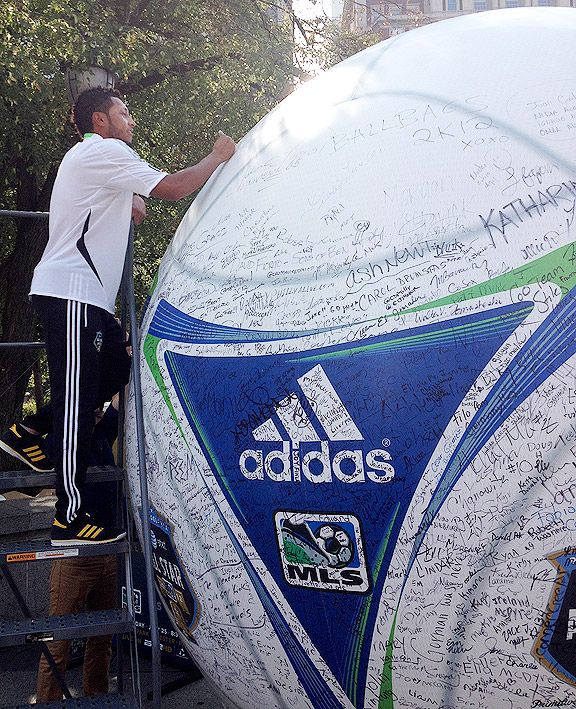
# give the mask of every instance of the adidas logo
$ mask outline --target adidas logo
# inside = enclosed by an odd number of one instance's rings
[[[304,398],[293,392],[278,404],[275,415],[251,431],[256,442],[281,444],[281,449],[271,450],[265,456],[264,449],[247,449],[242,452],[239,459],[239,467],[243,476],[250,480],[263,480],[267,478],[274,482],[301,482],[303,478],[315,483],[330,483],[336,480],[346,483],[363,483],[367,481],[378,483],[388,483],[393,479],[395,472],[389,452],[381,447],[364,452],[362,446],[347,450],[332,451],[336,442],[364,442],[363,437],[321,366],[317,365],[297,379]],[[301,400],[306,401],[317,423],[313,423]],[[322,429],[322,437],[317,434],[316,426]],[[278,428],[275,418],[283,429],[283,434]]]

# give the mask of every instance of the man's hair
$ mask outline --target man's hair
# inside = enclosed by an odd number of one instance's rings
[[[92,116],[94,112],[103,112],[107,114],[112,105],[112,97],[121,98],[119,92],[114,89],[98,87],[85,90],[78,97],[72,108],[71,121],[74,126],[81,137],[86,133],[93,130]]]

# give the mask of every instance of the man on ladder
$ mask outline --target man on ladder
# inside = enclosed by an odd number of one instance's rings
[[[197,164],[172,174],[157,170],[141,159],[131,146],[135,122],[118,93],[111,89],[95,88],[81,93],[73,107],[73,123],[83,140],[66,153],[60,166],[51,197],[48,244],[34,274],[30,294],[43,326],[49,368],[53,417],[54,465],[57,473],[56,512],[51,531],[52,546],[114,542],[126,533],[105,523],[85,503],[84,488],[95,410],[125,384],[128,376],[124,336],[114,316],[115,302],[121,280],[131,216],[138,225],[146,215],[145,203],[139,195],[175,200],[188,196],[201,187],[219,165],[229,159],[235,151],[234,140],[222,134],[218,136],[210,153]],[[37,469],[43,460],[42,431],[16,422],[0,439],[0,447]]]

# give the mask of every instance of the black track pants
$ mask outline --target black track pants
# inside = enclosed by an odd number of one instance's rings
[[[57,477],[57,493],[56,516],[62,522],[71,522],[80,510],[84,511],[83,493],[90,450],[90,442],[95,422],[94,411],[121,389],[129,380],[130,358],[127,354],[122,330],[112,315],[103,309],[80,302],[44,296],[33,296],[33,303],[39,315],[43,328],[49,368],[54,445],[53,454]]]

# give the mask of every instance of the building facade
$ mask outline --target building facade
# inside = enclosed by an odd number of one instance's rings
[[[408,30],[420,25],[470,13],[506,8],[547,6],[576,8],[576,0],[389,0],[385,3],[381,0],[334,0],[334,19],[340,11],[343,26],[348,29],[361,32],[372,31],[380,35],[382,39]]]

